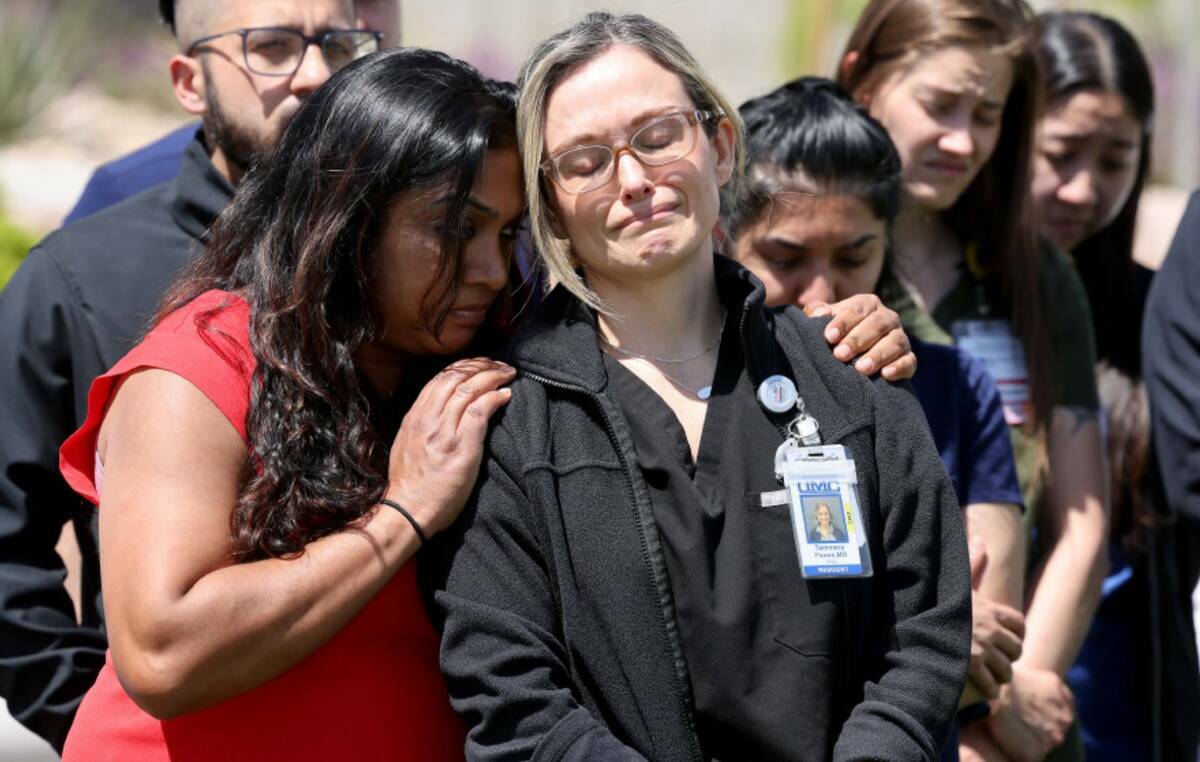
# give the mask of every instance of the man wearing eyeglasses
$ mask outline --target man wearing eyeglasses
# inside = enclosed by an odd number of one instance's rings
[[[233,187],[260,154],[270,149],[302,102],[338,68],[379,48],[380,34],[357,25],[352,0],[164,0],[161,6],[181,49],[168,66],[177,100],[186,111],[201,118],[202,128],[189,140],[173,179],[53,233],[36,246],[0,295],[0,551],[0,691],[14,717],[60,750],[79,702],[103,664],[105,648],[94,507],[81,503],[58,473],[58,446],[84,420],[89,384],[131,348],[145,328],[169,282],[193,258],[206,231],[233,193]],[[54,548],[67,521],[72,522],[81,551],[82,623],[63,585],[64,567]]]
[[[177,172],[183,153],[195,135],[198,125],[194,121],[133,152],[97,168],[90,178],[79,198],[66,217],[64,224],[76,221],[108,207],[150,187],[172,179]],[[380,32],[380,48],[396,47],[400,41],[400,0],[355,0],[355,27]],[[174,0],[160,0],[160,11],[165,24],[174,29]]]

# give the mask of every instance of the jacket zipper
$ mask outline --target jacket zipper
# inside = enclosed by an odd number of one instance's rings
[[[610,416],[598,394],[584,387],[553,380],[526,370],[519,370],[519,375],[523,375],[548,387],[583,395],[593,402],[601,414],[606,432],[624,468],[626,485],[632,505],[637,509],[638,505],[637,495],[634,489],[634,479],[632,467],[619,443]],[[681,674],[676,669],[677,693],[683,715],[687,721],[692,743],[692,756],[696,759],[702,759],[695,721],[686,692],[687,676]],[[639,536],[643,559],[649,568],[653,568],[651,555],[641,520],[639,515]],[[676,664],[683,662],[683,657],[677,644],[672,642]],[[662,623],[666,636],[672,640],[665,619]],[[745,313],[744,309],[742,321],[744,327]],[[678,686],[686,686],[682,691]]]

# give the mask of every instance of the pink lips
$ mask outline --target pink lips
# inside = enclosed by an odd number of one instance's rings
[[[925,163],[925,166],[941,174],[952,175],[960,175],[966,172],[968,168],[965,163],[943,160],[933,160]]]
[[[485,319],[491,303],[476,305],[467,305],[456,307],[449,312],[448,316],[459,323],[471,325],[476,325],[481,324]]]
[[[645,224],[663,218],[676,209],[678,204],[674,202],[669,202],[655,205],[640,213],[636,213],[626,218],[616,225],[616,229],[623,229],[635,224]]]
[[[1059,238],[1068,239],[1074,238],[1082,234],[1087,228],[1087,223],[1082,220],[1075,220],[1047,217],[1046,224],[1057,234]]]

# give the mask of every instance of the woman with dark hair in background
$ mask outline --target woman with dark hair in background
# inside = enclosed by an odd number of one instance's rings
[[[245,178],[231,207],[220,217],[204,254],[170,289],[154,326],[139,345],[91,387],[88,422],[62,447],[63,474],[80,493],[97,504],[111,658],[86,697],[66,743],[67,760],[317,759],[451,759],[462,755],[463,729],[451,711],[437,663],[437,637],[424,611],[412,559],[422,543],[454,521],[474,483],[488,418],[509,399],[510,367],[488,360],[449,360],[496,347],[507,316],[511,251],[522,208],[512,89],[443,54],[409,48],[363,58],[340,71],[299,109],[275,151]]]
[[[1045,109],[1039,125],[1032,184],[1042,234],[1072,256],[1092,306],[1098,360],[1136,380],[1140,374],[1140,331],[1146,296],[1153,272],[1133,261],[1133,243],[1138,204],[1149,173],[1155,94],[1149,66],[1134,37],[1116,21],[1093,13],[1057,12],[1039,15],[1039,53],[1045,80]]]
[[[874,290],[888,263],[891,227],[900,205],[901,161],[886,131],[832,81],[807,76],[745,103],[740,110],[747,132],[747,178],[723,219],[732,238],[734,256],[763,280],[768,306],[804,306],[815,301],[831,302]],[[1020,515],[1021,495],[997,386],[977,361],[958,348],[912,339],[919,366],[913,384],[960,503],[971,542],[974,620],[970,680],[960,702],[962,720],[979,717],[981,699],[996,697],[1000,686],[1012,678],[1011,662],[1020,656],[1023,621],[1024,540]],[[942,760],[958,758],[958,735],[953,735],[943,751]],[[971,727],[965,737],[979,736],[979,726]]]
[[[1174,681],[1163,673],[1184,666],[1177,674],[1192,675],[1172,636],[1180,592],[1169,528],[1163,525],[1154,499],[1149,410],[1140,365],[1142,323],[1153,272],[1133,260],[1134,230],[1139,200],[1149,174],[1155,93],[1150,68],[1134,37],[1114,19],[1092,13],[1054,12],[1040,15],[1040,56],[1044,72],[1046,109],[1040,124],[1032,186],[1043,234],[1071,254],[1089,298],[1097,347],[1097,379],[1105,417],[1111,506],[1110,570],[1095,621],[1068,678],[1075,693],[1088,760],[1179,759],[1187,755],[1179,741],[1183,723],[1195,727],[1197,706],[1180,707],[1162,687]]]
[[[673,33],[643,16],[594,13],[542,43],[523,69],[518,117],[533,235],[558,284],[515,336],[508,356],[520,372],[512,400],[492,432],[480,487],[446,540],[437,606],[446,619],[441,659],[455,706],[469,726],[467,755],[480,759],[929,759],[941,749],[965,681],[970,643],[969,572],[960,512],[915,400],[904,390],[869,380],[829,355],[823,325],[796,310],[766,311],[763,288],[747,271],[714,252],[723,188],[738,184],[744,148],[739,116]],[[798,514],[821,499],[845,515],[848,541],[810,544]],[[806,486],[778,479],[802,458],[832,472]],[[861,517],[846,512],[857,494]]]
[[[1029,520],[1036,528],[1028,587],[1024,651],[986,721],[994,737],[1010,756],[1040,758],[1063,741],[1073,706],[1063,677],[1075,658],[1097,603],[1106,565],[1107,518],[1091,321],[1086,295],[1067,257],[1048,246],[1039,246],[1030,197],[1031,165],[1041,87],[1030,11],[1022,0],[871,0],[858,20],[840,64],[839,82],[887,128],[903,161],[904,190],[893,238],[896,278],[881,284],[881,291],[917,337],[959,344],[982,360],[999,384],[1011,432]]]

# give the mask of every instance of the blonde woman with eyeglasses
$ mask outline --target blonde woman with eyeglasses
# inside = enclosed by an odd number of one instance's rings
[[[724,190],[739,180],[744,137],[737,114],[671,32],[642,16],[595,13],[543,43],[523,69],[518,121],[534,240],[558,284],[514,339],[508,359],[518,371],[511,400],[491,434],[480,486],[455,528],[445,535],[434,571],[436,611],[443,619],[442,663],[454,706],[469,726],[467,757],[475,759],[930,759],[941,747],[965,681],[971,633],[967,549],[954,494],[914,398],[883,380],[871,381],[829,353],[823,323],[794,310],[768,311],[760,282],[715,251],[714,235]],[[846,526],[866,543],[821,543],[821,554],[856,546],[874,576],[839,576],[846,568],[800,570],[808,532],[793,530],[789,498],[776,478],[776,455],[801,451],[787,433],[843,449],[854,460],[862,522]],[[844,502],[825,498],[831,510],[845,510]]]

